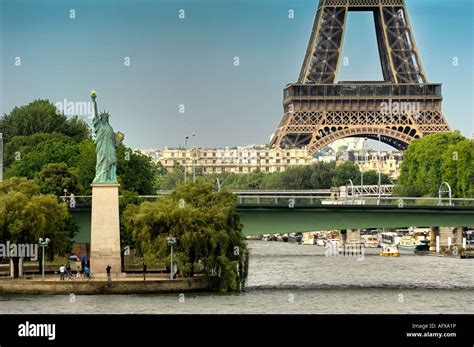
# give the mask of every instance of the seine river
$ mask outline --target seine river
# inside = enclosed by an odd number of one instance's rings
[[[355,314],[386,313],[446,313],[474,313],[474,259],[466,260],[429,256],[403,255],[399,258],[379,257],[376,249],[369,250],[363,258],[349,257],[326,257],[324,247],[277,242],[250,241],[251,254],[250,271],[247,290],[244,294],[221,295],[213,293],[186,294],[183,298],[177,294],[141,295],[76,296],[75,302],[70,302],[69,296],[0,296],[0,313],[66,313],[70,314],[87,313],[152,314],[175,313],[287,313],[298,314],[321,313],[351,313]]]

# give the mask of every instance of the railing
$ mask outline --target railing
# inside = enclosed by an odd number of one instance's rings
[[[401,208],[412,206],[427,207],[433,206],[458,207],[470,207],[474,206],[474,198],[451,198],[441,199],[433,197],[397,197],[381,196],[380,198],[376,196],[372,197],[364,195],[362,198],[349,196],[343,197],[330,197],[326,195],[301,195],[289,193],[285,194],[282,193],[277,195],[269,195],[251,194],[237,195],[238,205],[242,206],[249,205],[265,205],[294,207],[340,205],[354,205],[377,206],[391,206]],[[76,205],[72,208],[90,207],[92,200],[92,196],[76,196]],[[139,199],[146,201],[154,201],[163,195],[149,195],[145,196],[139,196]]]
[[[284,90],[284,100],[293,97],[306,97],[310,98],[325,97],[408,97],[417,96],[441,97],[441,84],[355,84],[357,83],[345,84],[289,84]]]
[[[348,186],[349,187],[344,186],[340,187],[340,198],[348,197],[352,197],[356,198],[361,196],[361,192],[363,197],[379,196],[379,190],[380,192],[380,196],[392,196],[393,192],[394,185],[363,185],[365,186],[358,185]]]

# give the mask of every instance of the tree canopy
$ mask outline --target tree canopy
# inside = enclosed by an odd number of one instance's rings
[[[429,135],[413,141],[406,150],[396,191],[397,195],[437,196],[440,185],[445,181],[452,187],[454,197],[472,197],[474,188],[474,146],[473,142],[466,139],[457,131],[455,132],[448,132]]]
[[[90,128],[84,121],[75,116],[68,119],[65,115],[60,113],[56,107],[52,103],[47,100],[43,100],[39,99],[32,102],[27,105],[19,107],[15,107],[9,114],[5,114],[0,121],[0,132],[2,132],[7,142],[16,136],[26,136],[43,133],[62,133],[72,138],[76,142],[82,141],[90,137]]]
[[[57,196],[40,194],[40,189],[33,181],[22,178],[11,178],[0,183],[0,241],[20,244],[37,244],[39,237],[50,238],[49,250],[54,253],[57,252],[64,252],[67,247],[69,242],[70,232],[66,227],[69,216],[66,205],[59,202]],[[18,277],[18,259],[14,259],[15,269],[13,276]]]
[[[211,184],[201,181],[180,186],[169,195],[163,196],[155,202],[145,202],[140,205],[129,205],[124,212],[124,224],[134,237],[148,262],[165,261],[169,263],[169,247],[166,240],[170,236],[177,238],[174,248],[174,258],[181,274],[187,276],[201,271],[211,279],[212,286],[222,292],[238,290],[244,286],[248,270],[248,259],[249,253],[241,229],[239,216],[236,212],[236,197],[227,191],[214,192]]]

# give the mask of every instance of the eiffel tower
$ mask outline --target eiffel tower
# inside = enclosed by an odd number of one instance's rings
[[[430,84],[427,79],[415,41],[404,0],[320,0],[310,40],[297,83],[287,85],[284,89],[283,101],[284,115],[275,133],[270,140],[271,145],[283,148],[288,147],[306,147],[311,155],[336,140],[348,137],[362,137],[379,140],[399,150],[404,150],[412,140],[435,132],[450,131],[450,128],[442,113],[442,103],[441,84]],[[373,13],[378,47],[384,82],[336,82],[339,70],[348,11],[369,11]]]

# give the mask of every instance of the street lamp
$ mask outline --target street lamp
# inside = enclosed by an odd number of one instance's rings
[[[379,144],[378,163],[378,200],[377,205],[380,205],[381,193],[381,167],[380,163],[381,157],[381,136],[379,132],[378,136]]]
[[[176,242],[176,238],[172,237],[168,237],[167,240],[168,247],[169,245],[171,249],[170,262],[170,279],[173,279],[173,246]]]
[[[39,238],[39,244],[41,248],[42,246],[42,276],[44,280],[44,267],[45,269],[44,259],[45,247],[47,247],[50,240],[49,238],[43,239],[44,238]]]
[[[185,151],[184,168],[184,182],[186,185],[187,179],[186,167],[187,155],[186,157],[187,153],[186,154],[187,150],[187,142],[189,138],[189,136],[186,136],[185,139]]]
[[[361,199],[361,204],[363,200],[363,191],[364,187],[363,180],[363,166],[365,162],[364,150],[364,146],[366,143],[368,139],[366,138],[365,137],[362,143],[362,149],[361,147],[362,155],[362,159],[363,159],[361,167],[360,165],[361,177],[361,191],[360,195]]]
[[[197,151],[193,151],[192,162],[192,167],[193,179],[193,183],[195,183],[195,158],[194,160],[195,156],[195,152]],[[196,134],[194,133],[192,133],[192,137],[196,137]],[[194,145],[193,148],[195,147]]]

